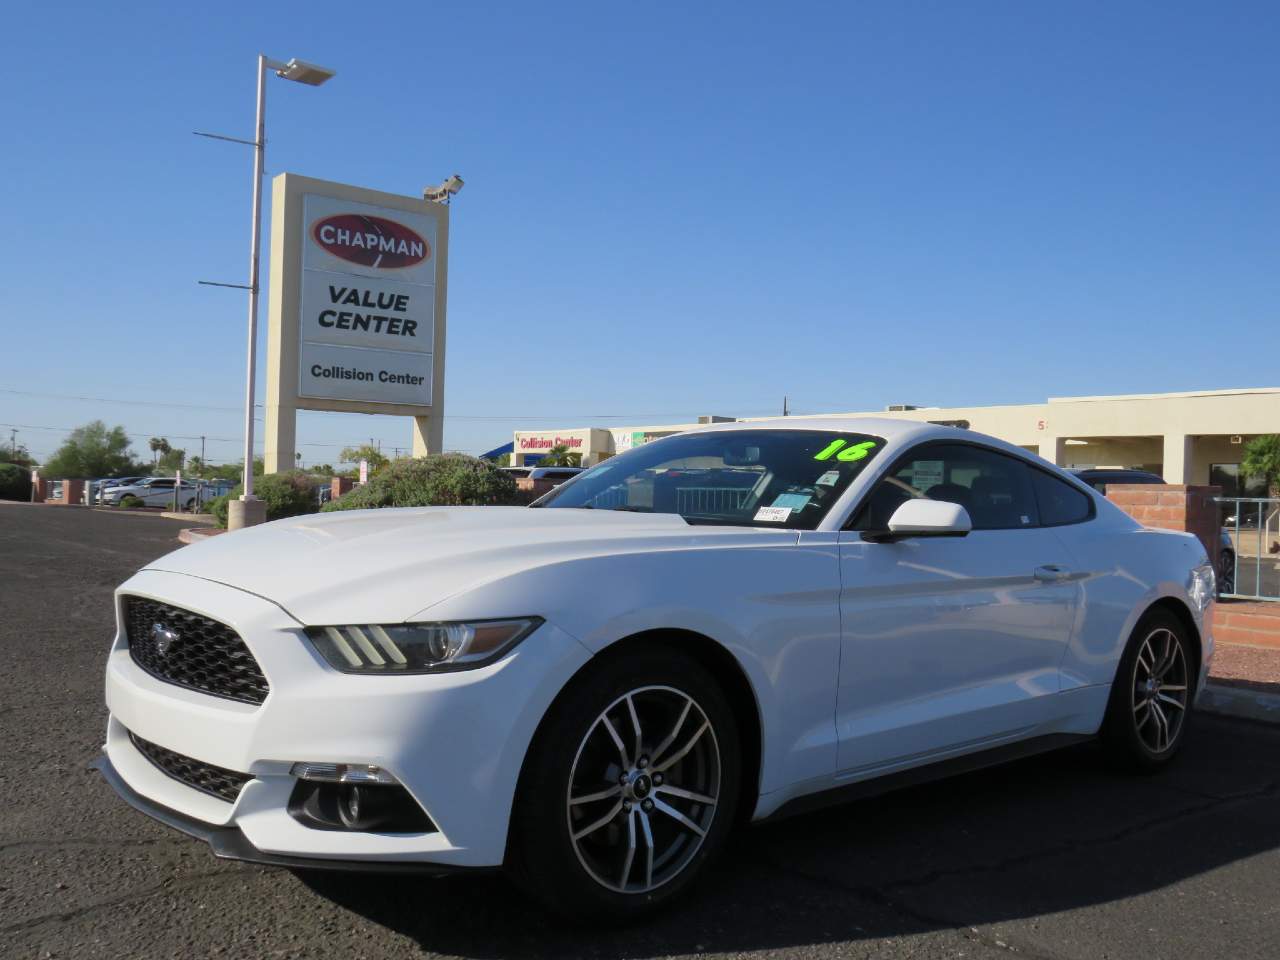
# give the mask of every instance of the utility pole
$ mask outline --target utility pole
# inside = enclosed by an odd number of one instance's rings
[[[201,437],[201,463],[204,464],[205,460],[205,442],[206,438],[203,434]]]
[[[11,440],[10,449],[11,447],[10,455],[16,460],[17,456],[16,447],[16,440],[17,428],[11,428]]]

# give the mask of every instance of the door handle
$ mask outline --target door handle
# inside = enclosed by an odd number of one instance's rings
[[[1036,567],[1032,574],[1037,581],[1049,583],[1062,581],[1070,577],[1070,572],[1067,568],[1053,564],[1049,564]]]

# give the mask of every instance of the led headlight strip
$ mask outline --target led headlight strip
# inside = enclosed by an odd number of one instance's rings
[[[479,667],[497,660],[544,622],[537,617],[480,621],[403,624],[373,624],[309,627],[306,632],[313,645],[331,666],[343,672],[369,674],[441,672]]]

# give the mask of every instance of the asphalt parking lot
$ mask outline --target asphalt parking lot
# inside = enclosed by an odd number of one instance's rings
[[[294,873],[215,861],[204,846],[151,822],[123,804],[87,765],[99,750],[106,721],[100,678],[112,628],[110,591],[144,563],[176,547],[179,520],[79,510],[0,504],[0,957],[631,957],[993,957],[1011,954],[1043,958],[1274,958],[1280,954],[1280,729],[1200,715],[1186,753],[1172,770],[1146,779],[1114,775],[1088,746],[741,832],[719,869],[690,901],[646,926],[607,930],[571,930],[540,913],[497,876],[430,880]]]

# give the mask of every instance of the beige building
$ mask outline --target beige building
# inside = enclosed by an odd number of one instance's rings
[[[1238,473],[1244,443],[1256,435],[1280,432],[1280,387],[1157,394],[1054,398],[1038,404],[951,408],[895,406],[886,410],[828,414],[839,417],[883,416],[955,424],[1017,444],[1065,467],[1124,467],[1145,469],[1162,475],[1168,483],[1219,484],[1227,496],[1247,496]],[[602,429],[516,432],[513,463],[520,464],[540,450],[529,442],[569,436],[582,439],[577,448],[587,466],[644,442],[732,417],[701,417],[699,423],[636,426]],[[780,418],[749,418],[743,423]]]

